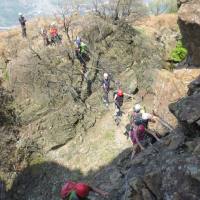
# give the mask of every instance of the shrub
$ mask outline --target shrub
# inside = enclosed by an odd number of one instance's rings
[[[184,47],[182,42],[180,41],[178,41],[176,46],[172,51],[170,55],[170,60],[176,63],[178,63],[184,60],[186,57],[188,53],[187,49]]]

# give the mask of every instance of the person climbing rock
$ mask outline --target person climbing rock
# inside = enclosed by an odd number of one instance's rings
[[[76,47],[79,49],[81,44],[81,38],[78,36],[77,35],[75,42]]]
[[[61,198],[64,200],[89,200],[88,197],[89,193],[92,192],[96,193],[100,195],[105,198],[108,197],[108,193],[97,188],[89,186],[88,184],[80,182],[77,183],[72,181],[67,181],[61,189],[60,194]]]
[[[160,141],[160,140],[156,134],[154,133],[149,129],[148,130],[148,126],[149,122],[151,122],[155,123],[156,121],[156,117],[153,115],[149,113],[143,113],[142,116],[143,124],[145,128],[145,133],[148,133],[146,134],[145,134],[146,140],[150,140],[151,145],[152,144],[156,142],[156,141]]]
[[[129,132],[133,130],[133,128],[135,128],[140,125],[143,124],[142,116],[142,112],[144,112],[144,111],[141,105],[140,104],[136,104],[133,108],[133,110],[128,114],[129,118],[129,122],[130,122],[126,127],[126,132],[125,130],[124,135],[128,136],[127,137],[128,140],[129,137]]]
[[[56,24],[57,23],[53,22],[50,27],[50,32],[49,30],[51,39],[51,44],[61,43],[62,39],[60,35],[58,34],[58,30],[56,26]]]
[[[102,82],[103,94],[103,101],[108,108],[109,101],[109,97],[108,94],[109,96],[110,86],[110,79],[108,73],[104,73]]]
[[[87,65],[86,67],[87,61],[88,63],[90,59],[88,55],[88,48],[86,44],[80,39],[82,38],[77,38],[76,43],[77,48],[76,49],[76,55],[78,59],[83,67],[82,71],[84,75],[85,73],[86,75],[87,69]]]
[[[122,115],[121,108],[123,104],[124,94],[123,96],[123,91],[120,89],[119,88],[117,92],[118,93],[114,92],[114,99],[115,111],[114,118],[115,116],[115,121],[117,121],[120,116]],[[117,123],[118,125],[118,122],[116,122]]]
[[[22,37],[26,37],[27,36],[26,29],[26,20],[22,13],[17,14],[19,15],[19,21],[21,25],[22,33]]]
[[[86,63],[90,60],[88,54],[88,50],[87,45],[83,42],[81,41],[79,49],[80,49],[80,61],[83,66],[83,73],[86,73],[86,69],[87,71],[86,67]]]

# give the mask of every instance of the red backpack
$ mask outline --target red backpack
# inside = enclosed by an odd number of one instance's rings
[[[62,199],[66,198],[71,193],[69,192],[75,191],[78,196],[82,198],[88,197],[87,196],[91,190],[92,190],[90,186],[84,183],[79,182],[79,183],[74,182],[69,180],[69,182],[68,180],[62,188],[61,187],[60,195]]]
[[[76,186],[76,183],[72,181],[67,181],[61,189],[60,194],[61,198],[63,199],[67,197],[71,191],[75,190]]]

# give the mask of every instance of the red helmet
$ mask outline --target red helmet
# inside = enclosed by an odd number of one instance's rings
[[[120,88],[117,93],[118,96],[123,96],[123,92]]]
[[[79,197],[83,198],[87,197],[91,189],[87,184],[83,183],[77,183],[76,186],[76,192]]]

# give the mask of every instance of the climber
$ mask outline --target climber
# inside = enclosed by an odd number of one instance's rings
[[[80,47],[81,42],[81,38],[77,36],[75,42],[74,40],[75,48],[75,53],[77,58],[79,59]]]
[[[150,143],[152,144],[157,141],[161,141],[160,140],[157,135],[148,129],[148,125],[150,121],[151,122],[155,123],[156,121],[155,119],[157,118],[153,115],[149,113],[143,113],[142,116],[143,124],[145,128],[145,133],[148,133],[146,134],[145,135],[146,139],[150,139]]]
[[[89,62],[90,59],[88,55],[88,49],[87,45],[83,42],[82,41],[79,37],[77,41],[76,40],[77,47],[76,51],[76,55],[83,67],[83,70],[82,71],[84,75],[87,71],[86,67],[86,63]]]
[[[138,126],[139,125],[143,123],[142,116],[142,108],[140,104],[136,104],[134,107],[133,112],[131,114],[130,119],[130,123],[132,127]]]
[[[17,14],[19,15],[19,21],[21,25],[22,33],[22,37],[26,37],[27,36],[26,31],[26,20],[22,13]]]
[[[67,181],[61,189],[60,194],[62,199],[65,200],[90,200],[87,198],[90,192],[94,192],[98,194],[99,194],[104,197],[108,197],[108,193],[101,190],[97,188],[93,187],[90,186],[85,183],[80,183],[82,182],[77,183],[72,181]]]
[[[41,28],[41,30],[40,34],[42,35],[44,46],[48,46],[50,43],[48,36],[47,29],[45,28]]]
[[[61,35],[58,34],[58,30],[56,26],[56,24],[57,23],[53,22],[50,27],[50,32],[49,30],[51,39],[51,44],[61,43],[62,40]]]
[[[129,133],[133,130],[134,126],[135,128],[140,125],[143,124],[142,115],[142,114],[144,111],[144,110],[140,104],[136,104],[133,109],[133,111],[132,111],[128,114],[130,123],[126,126],[126,131],[124,133],[125,137],[126,135],[128,140],[129,137]]]
[[[81,42],[81,38],[78,36],[77,35],[75,42],[76,47],[79,49],[80,47]]]
[[[117,92],[114,92],[114,100],[115,108],[115,112],[114,117],[115,115],[115,121],[120,117],[122,113],[121,112],[121,108],[123,104],[124,94],[123,96],[123,91],[120,89],[119,88]]]
[[[154,132],[148,129],[148,123],[151,122],[155,122],[155,117],[152,115],[141,111],[141,106],[138,104],[136,104],[134,108],[134,111],[135,113],[132,118],[132,122],[131,131],[130,129],[129,135],[133,144],[134,144],[134,149],[131,158],[133,158],[135,154],[139,153],[142,150],[144,150],[144,146],[146,142],[152,144],[157,141],[161,141],[160,140]]]
[[[108,108],[109,101],[109,97],[108,97],[110,89],[110,79],[108,73],[104,73],[103,77],[104,77],[102,81],[103,95],[103,101]]]

